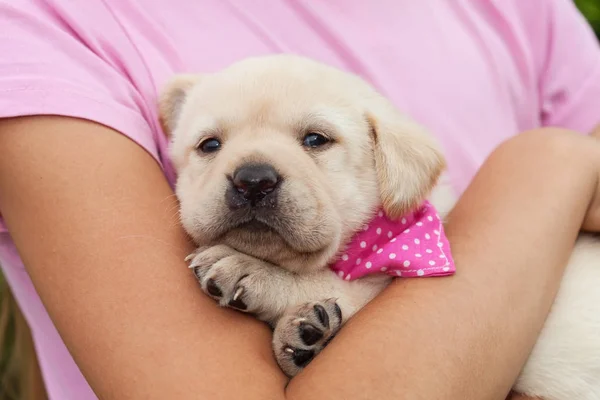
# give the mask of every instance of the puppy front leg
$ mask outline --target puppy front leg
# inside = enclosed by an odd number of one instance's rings
[[[198,249],[189,259],[204,292],[216,300],[223,306],[254,314],[260,319],[271,324],[274,328],[273,347],[276,359],[284,372],[290,376],[294,376],[312,360],[329,342],[345,322],[389,284],[391,278],[384,276],[373,276],[350,282],[342,280],[327,268],[305,275],[291,273],[284,269],[239,252],[225,245],[217,245]]]
[[[289,307],[294,298],[293,294],[297,292],[296,275],[274,265],[239,252],[226,245],[216,245],[200,248],[187,258],[204,292],[217,301],[221,306],[233,308],[243,312],[251,313],[261,320],[269,323],[273,326]]]
[[[317,281],[312,277],[308,276],[300,282],[300,286],[306,285],[303,292],[311,292],[311,296],[325,300],[305,302],[291,308],[278,322],[274,330],[273,349],[277,361],[281,368],[288,376],[293,377],[309,364],[337,334],[345,322],[367,303],[392,280],[384,276],[377,276],[351,282],[343,281],[328,271],[323,271],[323,275]],[[325,299],[324,295],[334,295]]]
[[[335,336],[341,328],[343,323],[343,317],[341,309],[334,298],[325,300],[305,303],[293,308],[280,319],[274,329],[273,342],[273,352],[280,367],[285,374],[291,377],[296,375],[314,359]]]
[[[378,293],[389,282],[387,277],[371,277],[351,282],[343,281],[327,268],[310,274],[300,274],[292,273],[280,267],[241,253],[226,245],[214,245],[200,248],[188,258],[203,291],[223,306],[254,314],[260,319],[273,325],[292,307],[323,299],[335,298],[345,320],[352,315]]]

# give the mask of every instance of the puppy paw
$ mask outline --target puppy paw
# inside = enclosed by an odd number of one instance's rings
[[[274,333],[273,346],[276,359],[280,367],[288,376],[292,377],[299,373],[333,338],[341,328],[342,322],[342,312],[335,299],[329,299],[323,301],[307,303],[298,307],[282,317],[277,324]]]
[[[218,245],[209,247],[201,248],[186,258],[194,272],[204,292],[211,297],[219,302],[221,306],[233,308],[240,311],[256,314],[262,320],[270,322],[283,313],[286,305],[283,301],[274,301],[279,298],[279,291],[285,288],[285,279],[282,279],[286,272],[269,264],[239,252],[225,245]]]

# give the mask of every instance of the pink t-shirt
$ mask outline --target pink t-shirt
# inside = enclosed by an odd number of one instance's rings
[[[596,39],[571,0],[440,0],[436,1],[290,0],[144,0],[0,0],[0,117],[52,114],[90,119],[124,133],[160,161],[171,184],[174,176],[166,158],[166,141],[160,131],[156,110],[157,91],[174,72],[212,72],[244,57],[282,52],[298,53],[362,75],[401,108],[429,128],[438,137],[446,151],[452,183],[458,192],[462,191],[491,150],[507,137],[528,129],[546,125],[557,125],[588,133],[600,120],[600,53]],[[0,263],[30,326],[51,400],[87,400],[95,397],[61,340],[38,297],[6,230],[0,227]]]

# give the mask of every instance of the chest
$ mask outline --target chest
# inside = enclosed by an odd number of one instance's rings
[[[147,88],[146,98],[152,99],[167,79],[177,72],[209,73],[245,57],[285,52],[301,54],[357,74],[372,83],[399,108],[427,127],[441,142],[449,162],[449,173],[454,187],[461,192],[490,151],[507,137],[539,124],[535,77],[527,73],[527,50],[514,39],[517,34],[500,27],[499,16],[490,17],[483,0],[478,7],[469,6],[467,2],[441,1],[416,2],[407,0],[367,2],[258,0],[253,2],[205,0],[193,3],[182,0],[172,0],[172,7],[166,8],[157,1],[144,2],[144,7],[132,1],[114,2],[115,16],[122,19],[128,35],[147,69],[147,75],[135,79],[146,79],[139,86]]]

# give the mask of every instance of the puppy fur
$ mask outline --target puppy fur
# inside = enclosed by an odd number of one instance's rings
[[[160,100],[161,123],[171,139],[170,155],[178,173],[176,189],[183,226],[200,248],[188,258],[203,290],[220,304],[253,314],[274,328],[273,350],[280,366],[290,376],[297,374],[332,338],[344,323],[386,286],[391,278],[377,275],[349,282],[340,279],[327,268],[359,228],[369,221],[380,206],[392,219],[400,216],[429,198],[444,216],[456,200],[440,175],[446,163],[433,137],[356,76],[298,56],[282,55],[245,59],[215,74],[176,76],[165,89]],[[555,305],[536,346],[515,387],[517,391],[551,400],[600,399],[600,292],[594,289],[600,284],[600,244],[596,238],[583,237],[577,245]],[[233,177],[239,168],[249,165],[267,165],[278,174],[277,193],[262,201],[260,209],[231,207]],[[304,138],[313,132],[326,137],[330,142],[314,148],[303,145]],[[202,150],[207,140],[218,140],[218,149],[209,153]]]

